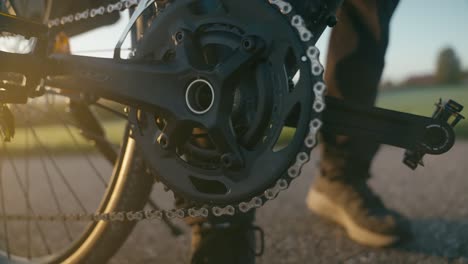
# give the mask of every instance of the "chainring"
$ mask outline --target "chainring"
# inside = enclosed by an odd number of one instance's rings
[[[165,112],[149,112],[137,109],[130,109],[130,121],[134,124],[132,134],[151,169],[158,179],[178,196],[196,205],[223,206],[238,204],[241,211],[248,211],[239,206],[255,198],[263,199],[274,199],[278,193],[277,189],[285,189],[291,180],[299,175],[301,167],[309,158],[308,154],[316,144],[316,134],[321,125],[321,113],[325,107],[322,96],[326,89],[322,79],[323,68],[318,62],[318,51],[310,38],[302,34],[303,20],[291,9],[283,10],[282,1],[248,0],[213,0],[207,1],[177,0],[166,8],[153,22],[141,41],[135,54],[135,60],[162,62],[175,66],[193,61],[194,55],[198,58],[192,80],[183,87],[167,87],[167,89],[180,89],[180,98],[168,98],[191,114],[184,120],[176,120]],[[255,59],[235,70],[235,77],[220,85],[216,80],[217,66],[224,63],[241,51],[247,53],[259,45],[263,47]],[[214,130],[203,122],[204,115],[223,116],[215,119]],[[183,121],[184,126],[175,126]]]

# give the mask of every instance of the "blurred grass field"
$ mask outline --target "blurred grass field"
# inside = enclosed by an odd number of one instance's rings
[[[435,108],[434,104],[441,98],[445,100],[451,99],[465,106],[465,110],[461,114],[468,118],[468,84],[463,85],[448,86],[418,87],[405,87],[398,90],[381,92],[376,103],[378,107],[425,116],[431,116]],[[456,127],[455,132],[458,138],[463,138],[468,139],[468,120],[464,120]]]
[[[458,86],[414,87],[403,88],[398,90],[381,92],[378,98],[377,105],[379,107],[405,112],[426,116],[431,116],[435,108],[434,103],[441,99],[452,99],[463,105],[468,107],[468,85],[460,85]],[[36,134],[41,142],[52,152],[56,154],[69,154],[83,152],[89,152],[94,150],[93,145],[82,137],[79,130],[70,126],[70,130],[73,135],[73,139],[70,135],[69,131],[61,124],[49,124],[35,127]],[[6,143],[10,153],[14,155],[24,155],[27,144],[29,154],[41,154],[40,144],[32,137],[31,132],[26,133],[26,129],[19,127],[12,143]],[[111,142],[117,145],[121,143],[126,121],[119,119],[115,120],[111,119],[107,119],[103,123],[107,136]],[[456,129],[457,137],[468,139],[468,121],[465,120],[460,123]],[[287,129],[279,141],[287,143],[293,132],[293,129]],[[467,110],[463,115],[468,116]]]
[[[46,147],[49,151],[55,155],[60,154],[69,154],[88,153],[96,150],[92,143],[84,138],[81,134],[80,130],[72,126],[68,126],[69,130],[61,124],[54,125],[34,126],[35,136],[32,133],[30,129],[22,128],[17,128],[14,139],[10,142],[5,144],[10,154],[14,156],[33,155],[44,155],[41,145]],[[123,120],[108,120],[103,123],[106,135],[110,142],[111,142],[117,146],[122,142],[126,122]]]

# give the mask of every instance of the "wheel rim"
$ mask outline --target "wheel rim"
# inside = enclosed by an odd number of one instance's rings
[[[5,202],[0,210],[1,214],[22,213],[41,215],[42,213],[55,214],[89,213],[102,211],[114,200],[120,198],[111,192],[121,175],[118,168],[112,177],[112,165],[96,151],[92,151],[90,147],[84,147],[81,137],[71,125],[66,123],[63,113],[53,108],[51,102],[42,98],[43,102],[38,105],[32,102],[26,106],[12,106],[12,111],[26,117],[30,120],[25,121],[26,128],[19,127],[16,136],[18,140],[30,141],[23,150],[15,146],[15,141],[9,145],[3,145],[2,154],[2,171],[0,189],[0,199]],[[13,223],[6,221],[1,221],[0,227],[2,250],[0,259],[21,263],[32,262],[53,262],[57,259],[65,258],[95,235],[95,231],[99,224],[91,223],[69,223],[65,222],[51,223],[43,223],[34,221],[18,223]],[[76,154],[68,154],[69,149],[51,149],[50,145],[55,141],[47,138],[47,133],[61,126],[62,133],[68,137],[69,148],[81,148]],[[31,121],[30,113],[26,113],[26,108],[40,114],[47,114],[51,117],[60,118],[61,125],[50,124],[40,127],[36,127],[39,117],[35,116],[35,122]],[[48,106],[48,111],[40,108],[44,104]],[[24,157],[20,157],[22,151],[27,152]],[[86,201],[82,198],[94,196]],[[127,121],[121,120],[122,127]],[[61,101],[54,95],[55,101]],[[82,181],[76,181],[81,177]]]
[[[63,169],[64,161],[56,155],[56,151],[43,151],[51,144],[63,144],[51,135],[46,135],[52,129],[40,128],[40,132],[30,129],[39,123],[36,117],[28,116],[29,120],[29,124],[22,124],[29,128],[20,128],[17,132],[17,136],[30,143],[36,140],[36,145],[42,145],[37,152],[33,162],[28,163],[29,169],[19,168],[27,162],[18,157],[20,147],[18,148],[14,146],[15,143],[7,147],[10,151],[5,151],[4,144],[2,147],[1,164],[5,166],[0,166],[2,185],[0,189],[0,198],[3,203],[6,199],[2,196],[8,196],[14,189],[9,186],[12,179],[7,179],[8,175],[16,181],[17,189],[21,189],[21,184],[24,189],[41,186],[33,184],[41,179],[41,183],[46,183],[42,192],[48,192],[52,197],[48,200],[49,204],[55,206],[55,213],[65,213],[68,207],[60,199],[63,195],[63,190],[71,192],[62,178],[60,187],[57,183],[63,174],[69,186],[74,187],[75,185],[72,181],[76,176],[69,179],[67,171]],[[38,233],[46,233],[45,227],[40,226],[44,223],[21,223],[19,229],[24,228],[18,233],[11,230],[12,224],[0,220],[0,248],[6,249],[0,252],[0,262],[27,263],[33,262],[48,263],[76,262],[83,257],[83,252],[88,253],[90,250],[89,245],[95,242],[99,235],[109,226],[104,223],[91,222],[78,224],[80,226],[78,231],[74,230],[64,230],[74,228],[61,222],[51,225],[58,230],[63,229],[60,236],[69,237],[72,232],[72,239],[68,239],[64,245],[55,246],[49,245],[50,249],[45,249],[47,243],[51,241],[45,242],[41,239],[50,240],[55,238]],[[91,193],[95,192],[97,197],[90,205],[75,201],[76,212],[82,212],[88,210],[92,212],[101,212],[115,208],[125,181],[127,176],[122,170],[128,165],[121,163],[125,159],[124,152],[129,158],[132,155],[128,151],[133,152],[133,143],[127,143],[128,136],[124,130],[127,115],[120,113],[125,119],[121,125],[117,125],[113,124],[112,130],[118,127],[122,128],[122,134],[118,138],[119,143],[124,138],[120,155],[117,161],[118,149],[111,151],[105,142],[99,142],[99,138],[93,138],[100,150],[93,149],[92,144],[87,144],[80,157],[81,161],[73,162],[83,166],[75,165],[74,169],[75,173],[81,171],[81,174],[86,174],[84,167],[88,169],[88,174],[95,176],[95,184],[88,183],[92,187],[101,184],[101,189],[90,191]],[[43,105],[52,106],[53,102],[62,101],[64,97],[69,99],[78,96],[75,94],[69,94],[57,93],[57,90],[49,90],[50,94],[28,103],[25,107],[21,106],[12,106],[12,110],[24,115],[39,114],[51,110],[48,114],[59,119],[59,124],[70,120],[64,115],[65,109],[42,108]],[[71,126],[62,124],[61,128],[63,133],[69,136],[68,141],[69,146],[62,150],[61,155],[66,154],[70,149],[77,148],[76,144],[83,144],[83,137],[77,133],[77,129]],[[33,240],[33,233],[39,237],[44,246],[35,244],[35,241],[26,242],[21,245],[23,251],[19,251],[12,243],[22,237]],[[53,0],[47,0],[44,21],[46,21],[50,13]],[[31,204],[37,199],[32,194],[29,198],[31,207],[34,208],[38,204]],[[11,212],[7,204],[3,210],[0,209],[0,214]],[[52,172],[49,179],[44,171]],[[103,171],[99,172],[102,166],[106,166],[105,172]],[[109,161],[114,161],[116,165],[115,169]],[[31,247],[41,247],[43,248],[31,250]],[[98,153],[103,151],[107,152],[103,156]],[[24,202],[24,208],[28,207],[27,202]],[[94,136],[89,134],[85,136],[88,138]],[[94,150],[94,154],[89,154],[90,150]],[[55,188],[50,188],[50,181]],[[80,198],[78,194],[70,195]],[[35,178],[30,175],[36,173]],[[94,106],[103,106],[98,103]],[[26,153],[26,156],[34,153]],[[29,183],[26,187],[26,179]],[[109,138],[102,138],[101,139],[106,140]],[[26,177],[27,174],[32,177]],[[117,141],[115,137],[113,141]]]

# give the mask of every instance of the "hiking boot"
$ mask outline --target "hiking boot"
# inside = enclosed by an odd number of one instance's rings
[[[396,212],[387,208],[381,200],[371,189],[365,180],[361,179],[350,181],[331,179],[319,176],[316,180],[307,197],[306,202],[310,210],[320,216],[337,223],[345,229],[349,238],[362,245],[374,247],[386,247],[391,246],[404,239],[409,237],[410,231],[409,223],[406,219]]]
[[[238,221],[212,224],[207,222],[196,224],[192,226],[192,257],[191,264],[254,264],[256,256],[260,256],[263,252],[263,232],[260,228],[253,226],[251,222],[245,223]],[[258,253],[256,251],[256,232],[259,233],[261,247]]]

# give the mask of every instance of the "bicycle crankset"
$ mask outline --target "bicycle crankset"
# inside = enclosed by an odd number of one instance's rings
[[[303,40],[286,16],[282,14],[266,1],[249,1],[228,0],[205,6],[203,1],[176,1],[157,17],[143,38],[135,56],[135,60],[162,61],[175,69],[190,65],[191,70],[180,76],[180,81],[165,88],[171,91],[165,99],[177,113],[155,112],[133,109],[130,115],[136,127],[133,135],[158,178],[172,190],[188,200],[206,204],[230,204],[247,200],[264,192],[282,178],[295,163],[299,153],[308,153],[315,145],[315,132],[320,126],[320,113],[324,110],[323,95],[326,86],[321,82],[322,67],[318,62],[318,51],[313,44]],[[285,123],[289,118],[295,128],[291,133],[289,142],[283,142],[280,137],[287,129]]]
[[[28,97],[38,95],[35,87],[39,80],[48,76],[40,86],[65,87],[95,98],[102,97],[134,107],[129,112],[131,132],[148,164],[159,180],[185,200],[194,202],[188,210],[178,209],[176,216],[207,216],[210,208],[214,216],[233,215],[237,210],[244,212],[262,206],[265,201],[273,199],[299,175],[302,167],[309,159],[309,153],[316,144],[316,136],[321,127],[329,133],[359,137],[407,149],[404,160],[405,164],[414,169],[421,163],[424,154],[442,154],[451,149],[455,141],[454,127],[463,117],[461,113],[463,106],[451,100],[437,105],[437,110],[432,118],[371,107],[364,107],[332,98],[324,98],[326,87],[322,80],[323,69],[318,60],[319,51],[314,45],[336,9],[328,5],[319,8],[310,23],[313,30],[308,29],[304,20],[286,0],[176,0],[160,12],[143,37],[132,60],[97,58],[60,54],[47,55],[47,29],[30,31],[25,28],[39,26],[0,13],[0,26],[5,25],[14,32],[38,37],[38,45],[32,54],[12,54],[0,51],[0,71],[25,74],[28,84],[18,86],[3,83],[0,95],[0,104],[25,103]],[[30,91],[18,96],[19,89]],[[140,2],[143,8],[152,0]]]

